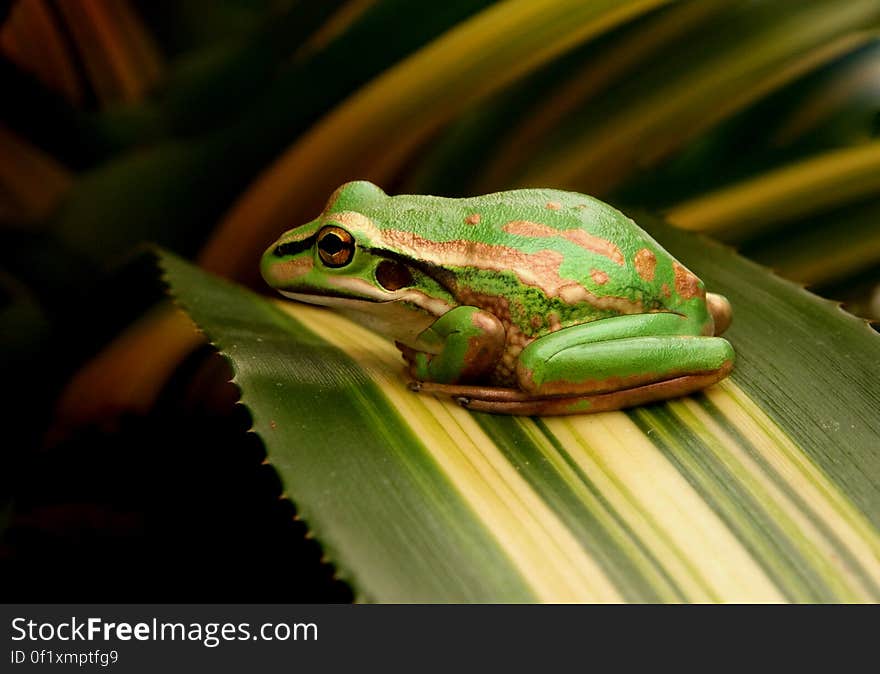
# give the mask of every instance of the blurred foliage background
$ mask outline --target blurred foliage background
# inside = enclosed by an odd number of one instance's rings
[[[0,559],[23,580],[12,593],[33,600],[35,587],[57,599],[343,599],[348,595],[320,562],[320,552],[298,528],[277,500],[277,478],[259,465],[259,445],[246,452],[248,422],[236,411],[226,366],[184,326],[165,322],[156,275],[138,249],[142,242],[157,243],[257,289],[257,257],[278,232],[311,218],[335,186],[351,178],[372,178],[388,191],[467,195],[523,186],[554,186],[593,194],[626,210],[645,209],[664,214],[674,225],[711,235],[868,320],[880,320],[880,9],[877,0],[617,0],[456,0],[428,5],[400,0],[180,0],[22,0],[0,2],[0,74],[3,96],[0,124],[0,304],[8,419],[2,456],[3,494],[15,495],[15,507],[0,508]],[[285,559],[298,581],[280,589],[260,571],[266,556]],[[134,588],[120,570],[133,568],[149,579]]]

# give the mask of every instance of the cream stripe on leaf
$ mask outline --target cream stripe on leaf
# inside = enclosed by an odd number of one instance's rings
[[[863,586],[863,590],[876,600],[880,599],[880,535],[837,487],[802,453],[779,427],[769,418],[731,381],[707,392],[710,414],[713,408],[723,418],[727,432],[735,434],[741,438],[738,444],[754,453],[755,459],[761,462],[764,471],[783,486],[790,498],[797,501],[798,509],[807,515],[822,531],[822,535],[834,541],[837,547],[832,557],[832,563],[844,565],[843,572],[853,574]]]
[[[789,459],[810,475],[824,477],[816,483],[846,496],[835,500],[844,511],[858,513],[860,535],[865,542],[876,538],[880,525],[880,385],[880,336],[863,321],[843,312],[835,303],[823,300],[711,241],[676,230],[644,213],[636,219],[676,257],[684,261],[714,291],[723,293],[733,305],[734,321],[726,335],[738,353],[733,378],[749,408],[773,424],[760,426],[762,434],[784,432]]]
[[[580,433],[576,432],[568,421],[547,419],[542,421],[549,439],[562,449],[563,456],[580,472],[584,481],[588,480],[595,485],[603,497],[618,515],[636,539],[649,550],[665,574],[688,600],[711,601],[715,598],[699,574],[679,552],[661,529],[657,527],[652,514],[638,507],[635,496],[631,493],[626,483],[622,483],[591,456],[587,439]],[[616,447],[617,443],[610,434],[606,439]]]
[[[547,432],[542,420],[522,417],[513,418],[495,415],[477,415],[478,421],[488,435],[495,441],[518,471],[528,480],[572,531],[614,582],[628,601],[683,601],[686,597],[659,562],[649,547],[637,537],[599,488],[569,459],[555,437]]]
[[[639,410],[635,412],[656,435],[682,473],[726,523],[752,555],[791,600],[808,601],[857,600],[865,596],[854,592],[835,572],[829,561],[832,550],[809,521],[763,474],[731,436],[727,434],[693,401],[675,401],[657,412]]]
[[[599,415],[547,420],[547,426],[588,474],[596,480],[600,474],[608,481],[603,493],[616,496],[618,512],[628,520],[635,531],[650,543],[662,564],[693,601],[781,601],[783,597],[748,553],[710,507],[640,429],[623,412]]]
[[[389,342],[330,312],[297,306],[294,310],[287,302],[284,309],[307,318],[309,325],[327,340],[348,351],[355,353],[358,361],[379,385],[383,393],[411,427],[472,509],[497,536],[502,547],[518,567],[538,598],[548,601],[620,601],[622,597],[606,577],[599,566],[587,555],[571,532],[507,460],[495,444],[480,428],[471,414],[455,405],[427,396],[415,396],[406,388],[400,375],[401,365],[399,354]]]

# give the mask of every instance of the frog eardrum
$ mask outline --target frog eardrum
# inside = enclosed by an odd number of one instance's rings
[[[337,189],[317,219],[284,233],[264,254],[260,268],[267,283],[292,299],[331,307],[395,341],[407,363],[412,390],[451,395],[469,409],[510,414],[564,414],[608,411],[688,394],[718,382],[732,371],[734,350],[720,335],[731,322],[731,306],[723,296],[706,292],[704,284],[631,220],[609,205],[583,194],[546,189],[525,189],[461,199],[413,195],[388,196],[375,184],[356,180]]]

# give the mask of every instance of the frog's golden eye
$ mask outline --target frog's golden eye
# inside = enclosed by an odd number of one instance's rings
[[[354,251],[354,240],[351,234],[345,230],[337,226],[330,225],[322,228],[318,234],[317,241],[318,252],[322,261],[326,266],[334,268],[345,266],[351,261]]]

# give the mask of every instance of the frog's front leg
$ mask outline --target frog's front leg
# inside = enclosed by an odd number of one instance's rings
[[[519,356],[517,371],[519,385],[524,395],[522,399],[502,401],[473,398],[461,401],[468,407],[485,411],[522,414],[557,414],[611,410],[682,395],[707,387],[725,377],[732,368],[734,353],[730,344],[722,338],[688,334],[686,318],[673,314],[656,313],[616,317],[570,327],[540,338],[527,346]]]
[[[505,329],[497,317],[476,307],[470,306],[459,306],[447,312],[418,336],[419,351],[398,343],[398,347],[408,362],[411,376],[421,382],[425,381],[446,384],[464,383],[478,380],[494,369],[503,352],[505,345]]]

